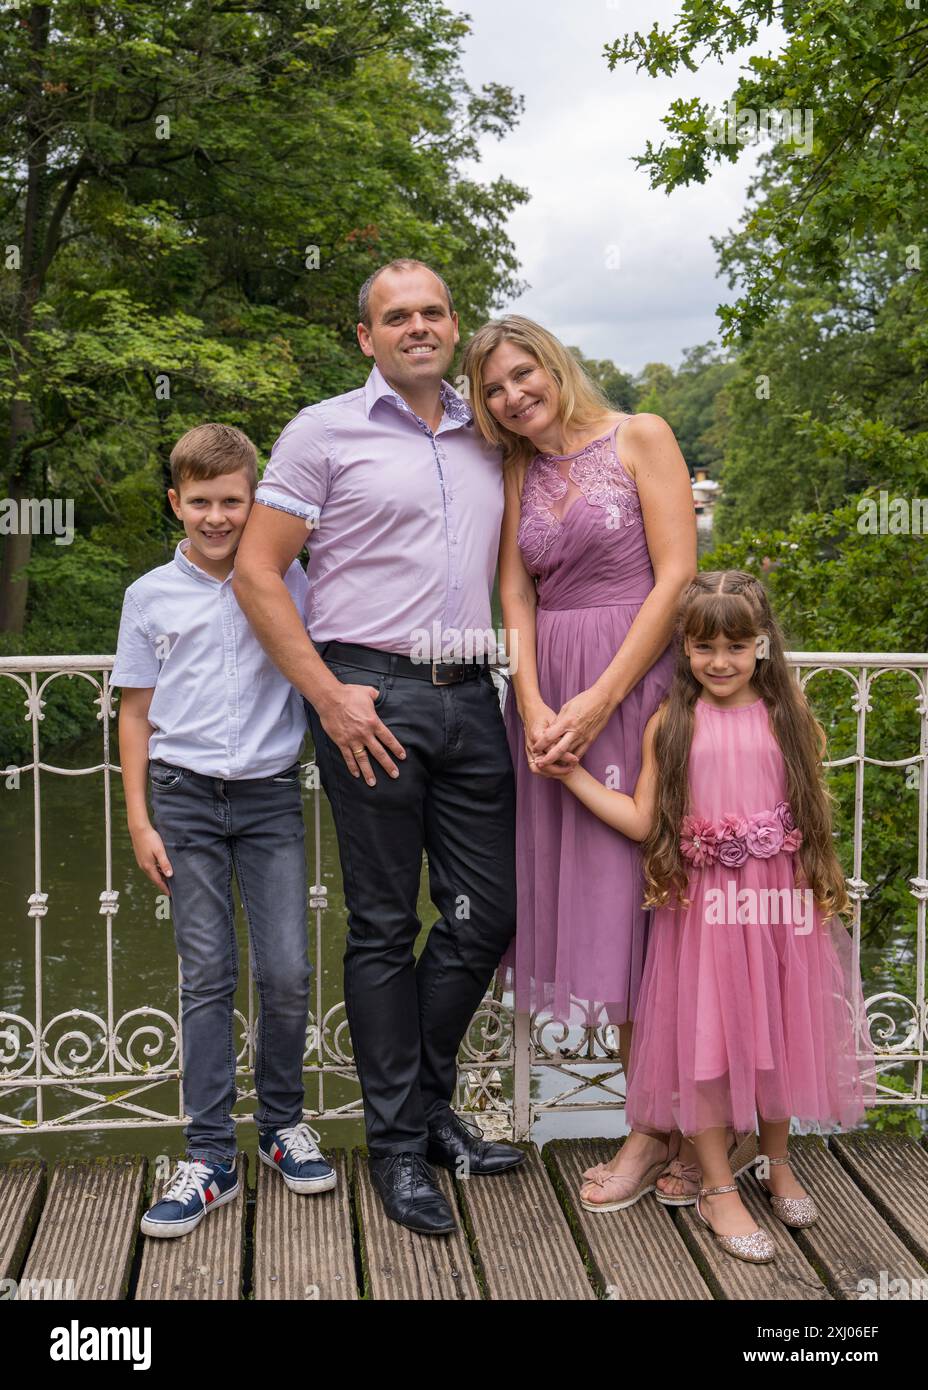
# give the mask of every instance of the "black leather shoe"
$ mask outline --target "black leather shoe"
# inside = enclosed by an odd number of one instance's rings
[[[419,1233],[429,1235],[449,1234],[458,1228],[450,1206],[436,1184],[435,1176],[423,1155],[413,1152],[401,1152],[396,1154],[368,1160],[372,1183],[389,1218]]]
[[[463,1122],[450,1111],[447,1117],[436,1129],[430,1129],[427,1156],[430,1162],[446,1168],[459,1175],[490,1175],[503,1172],[522,1164],[526,1159],[526,1152],[508,1143],[483,1141],[480,1128]]]

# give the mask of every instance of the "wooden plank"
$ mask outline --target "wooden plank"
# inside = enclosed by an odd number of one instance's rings
[[[237,1197],[207,1215],[194,1230],[185,1236],[173,1238],[143,1237],[142,1259],[135,1295],[137,1301],[235,1301],[242,1297],[248,1156],[240,1152],[238,1156],[239,1190]],[[159,1199],[170,1177],[162,1174],[155,1182],[149,1206]],[[171,1172],[178,1159],[173,1159]]]
[[[136,1244],[147,1163],[138,1155],[59,1164],[54,1169],[48,1194],[22,1278],[36,1281],[51,1280],[56,1289],[60,1281],[72,1281],[63,1296],[80,1300],[110,1300],[126,1298],[133,1253]]]
[[[832,1136],[830,1148],[857,1185],[895,1233],[923,1264],[928,1268],[928,1154],[919,1142],[907,1136],[858,1132]]]
[[[0,1167],[0,1279],[17,1278],[19,1274],[38,1220],[46,1190],[46,1165],[42,1160],[20,1159]]]
[[[255,1300],[352,1300],[358,1297],[349,1196],[348,1155],[343,1151],[327,1153],[328,1161],[335,1167],[338,1181],[334,1190],[302,1196],[290,1190],[280,1176],[258,1161],[253,1288]]]
[[[755,1221],[771,1236],[776,1247],[776,1259],[769,1264],[754,1265],[726,1254],[717,1243],[711,1231],[696,1215],[694,1207],[676,1209],[678,1227],[713,1295],[717,1300],[829,1301],[831,1296],[812,1263],[799,1247],[791,1232],[773,1216],[768,1200],[750,1172],[737,1180],[742,1200]]]
[[[839,1299],[856,1300],[861,1297],[860,1280],[874,1280],[878,1287],[881,1270],[888,1278],[923,1279],[924,1272],[916,1260],[820,1138],[808,1136],[790,1139],[790,1154],[795,1175],[816,1201],[820,1215],[816,1224],[795,1232],[797,1242],[822,1276],[834,1296]]]
[[[494,1176],[474,1176],[458,1179],[457,1188],[468,1232],[488,1298],[503,1300],[595,1300],[595,1295],[538,1149],[532,1144],[519,1145],[528,1152],[528,1160],[516,1169]]]
[[[481,1295],[464,1231],[460,1226],[455,1233],[442,1236],[424,1236],[411,1231],[388,1218],[370,1181],[367,1156],[356,1149],[353,1156],[353,1176],[365,1296],[377,1300],[431,1301],[435,1300],[460,1301],[479,1300]],[[445,1170],[435,1168],[441,1190],[456,1213],[456,1202],[450,1174]]]
[[[661,1206],[651,1194],[629,1208],[611,1213],[589,1212],[579,1204],[578,1196],[584,1170],[614,1157],[617,1141],[608,1139],[554,1140],[544,1146],[543,1155],[576,1239],[599,1291],[609,1300],[711,1300],[712,1296],[675,1225],[671,1209]]]

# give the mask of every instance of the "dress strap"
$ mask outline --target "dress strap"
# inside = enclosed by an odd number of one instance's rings
[[[613,448],[617,458],[617,436],[618,432],[625,423],[633,417],[631,414],[628,414],[615,425],[611,433]]]
[[[618,432],[625,423],[633,417],[631,414],[627,414],[624,418],[617,423],[613,430],[611,435],[613,454],[616,461],[631,481],[633,485],[636,485],[634,475],[622,461],[618,452],[617,436]]]

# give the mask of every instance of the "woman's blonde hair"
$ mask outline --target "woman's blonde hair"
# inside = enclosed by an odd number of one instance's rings
[[[534,321],[518,315],[508,315],[498,320],[492,320],[479,329],[466,345],[462,360],[462,370],[468,379],[469,399],[478,430],[485,439],[502,450],[504,464],[527,463],[538,453],[529,440],[504,428],[489,411],[484,395],[482,381],[485,364],[489,356],[504,342],[509,342],[524,350],[552,377],[558,389],[558,417],[566,436],[585,430],[599,421],[613,409],[605,395],[586,373],[577,359],[556,337]]]
[[[695,709],[702,687],[692,672],[682,639],[705,642],[721,635],[731,640],[752,641],[759,636],[766,639],[766,656],[759,657],[751,683],[768,710],[773,733],[783,756],[788,802],[803,839],[798,858],[806,882],[824,915],[852,915],[844,874],[834,848],[832,813],[835,800],[826,784],[822,760],[826,752],[826,736],[786,660],[783,635],[762,583],[751,574],[741,571],[700,572],[682,595],[677,618],[677,665],[656,732],[654,752],[658,771],[658,792],[655,822],[641,846],[646,890],[644,906],[684,905],[689,873],[680,848],[681,822],[690,811],[688,761],[695,725]]]

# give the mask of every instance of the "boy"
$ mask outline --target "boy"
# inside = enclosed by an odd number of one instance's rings
[[[119,742],[129,828],[137,863],[162,892],[168,892],[180,960],[187,1153],[158,1202],[142,1217],[141,1230],[149,1236],[180,1236],[194,1230],[207,1212],[238,1194],[235,1124],[230,1115],[236,1099],[233,1013],[238,964],[231,882],[233,867],[246,913],[260,1001],[255,1077],[258,1100],[259,1158],[279,1170],[285,1183],[300,1194],[333,1188],[337,1175],[318,1150],[318,1135],[303,1122],[302,1064],[309,1004],[305,857],[299,756],[306,729],[301,697],[266,656],[232,594],[234,559],[257,484],[257,454],[248,436],[229,426],[209,422],[189,430],[172,449],[169,500],[185,531],[172,561],[139,578],[125,593],[112,683],[123,688],[119,716]],[[297,560],[285,576],[290,597],[302,614],[308,580]],[[152,788],[153,825],[146,805],[146,771]]]

